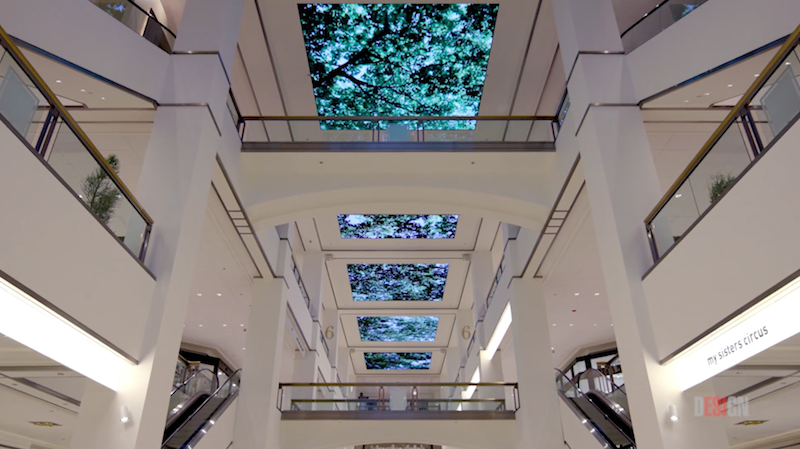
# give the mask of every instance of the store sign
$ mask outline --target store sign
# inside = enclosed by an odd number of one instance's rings
[[[728,369],[800,332],[800,277],[798,277],[728,323],[691,346],[668,363],[674,364],[680,387],[684,391]]]

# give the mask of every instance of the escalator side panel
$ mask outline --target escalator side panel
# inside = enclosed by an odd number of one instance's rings
[[[593,437],[589,430],[582,424],[581,420],[567,404],[564,399],[559,402],[564,439],[570,449],[601,449],[603,446],[597,439]]]
[[[196,395],[185,403],[181,410],[170,418],[165,427],[164,435],[162,441],[163,442],[179,428],[183,425],[185,421],[189,419],[194,412],[202,405],[205,400],[209,398],[210,394],[206,393],[201,393]]]
[[[611,402],[602,393],[591,391],[585,394],[589,398],[613,421],[622,432],[626,434],[630,439],[635,441],[633,430],[630,422],[626,416],[621,416],[619,411],[614,409]]]

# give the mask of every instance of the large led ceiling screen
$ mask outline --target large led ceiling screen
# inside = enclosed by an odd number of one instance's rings
[[[366,316],[357,318],[361,341],[392,342],[434,342],[440,317],[432,316]]]
[[[364,356],[367,369],[394,370],[407,370],[430,369],[430,365],[432,354],[431,352],[410,352],[406,353],[392,352],[379,353],[377,352],[366,352]]]
[[[377,214],[371,215],[341,214],[337,215],[341,238],[346,239],[454,239],[459,216],[457,215],[393,215]]]
[[[298,8],[318,114],[322,116],[474,116],[478,114],[489,58],[498,9],[497,4],[299,4]],[[474,121],[444,121],[425,124],[427,129],[474,129]],[[372,122],[321,122],[322,129],[372,129]]]
[[[347,269],[354,301],[441,301],[443,297],[449,264],[348,264]]]

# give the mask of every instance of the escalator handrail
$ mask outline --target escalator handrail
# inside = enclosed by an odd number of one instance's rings
[[[199,370],[194,373],[185,381],[180,385],[174,388],[170,394],[170,397],[174,395],[177,391],[184,387],[193,379],[202,372],[206,371],[212,373],[212,378],[216,383],[216,387],[219,388],[219,379],[214,371],[206,368],[204,368]]]
[[[613,427],[635,448],[636,446],[635,441],[628,436],[623,429],[622,429],[590,398],[570,379],[559,369],[555,367],[555,371],[573,387],[581,396],[585,397],[588,401]],[[566,398],[566,394],[559,388],[558,392],[562,397]],[[601,429],[597,429],[598,432],[603,433]],[[589,419],[589,417],[584,415],[585,419]],[[558,375],[556,379],[558,380]]]
[[[627,397],[627,393],[618,385],[613,381],[613,379],[598,370],[593,368],[589,368],[582,372],[576,376],[578,380],[583,376],[590,372],[597,373],[598,376],[603,378],[611,385],[612,391],[619,390]],[[591,386],[591,382],[589,385]]]
[[[229,383],[232,381],[236,374],[241,372],[241,368],[232,374],[227,380],[212,393],[203,402],[191,415],[187,417],[184,421],[179,427],[175,429],[169,437],[165,438],[163,442],[161,448],[163,449],[170,440],[179,432],[180,432],[187,423],[190,422],[195,415],[206,406],[209,401],[218,395],[221,390]]]

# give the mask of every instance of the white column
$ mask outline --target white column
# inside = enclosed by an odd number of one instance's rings
[[[498,350],[493,357],[487,350],[481,350],[478,355],[479,359],[479,364],[480,382],[503,382],[504,380],[501,355]],[[484,399],[505,399],[505,387],[479,387],[476,391],[475,398]],[[484,410],[496,410],[498,403],[493,402],[481,403],[479,407],[472,407]]]
[[[470,272],[472,280],[474,324],[476,336],[476,343],[481,348],[485,347],[488,337],[484,333],[484,328],[482,320],[486,313],[487,308],[486,301],[495,274],[491,251],[476,251],[471,255],[470,264]]]
[[[519,409],[516,414],[518,438],[518,449],[550,449],[563,447],[563,438],[555,385],[555,372],[552,366],[552,357],[547,313],[541,279],[525,279],[515,278],[511,284],[512,292],[511,300],[512,321],[511,325],[519,389]]]
[[[589,104],[606,104],[588,110],[576,140],[580,151],[615,333],[626,382],[637,446],[655,449],[682,447],[727,448],[728,443],[721,421],[692,419],[693,395],[681,393],[671,369],[660,365],[656,357],[656,344],[652,333],[641,278],[652,263],[642,220],[660,198],[660,188],[639,107],[617,107],[608,105],[636,103],[624,55],[581,54],[572,71],[571,66],[579,51],[621,51],[622,47],[611,0],[553,0],[554,12],[566,72],[573,71],[568,85],[573,113],[584,114]],[[676,424],[668,419],[669,404],[676,404],[683,419]]]
[[[249,315],[246,348],[242,374],[242,383],[239,396],[234,434],[234,444],[237,449],[278,449],[280,440],[280,413],[277,408],[279,393],[278,387],[281,371],[282,354],[285,346],[284,339],[287,306],[286,287],[283,279],[255,279],[253,287],[252,302]],[[288,404],[284,403],[284,408],[288,408]]]
[[[307,252],[303,254],[302,269],[302,278],[310,300],[309,310],[313,320],[319,321],[322,311],[322,303],[323,281],[326,275],[325,272],[326,267],[325,264],[326,257],[324,253],[320,252]]]
[[[472,310],[468,309],[459,309],[457,312],[457,325],[458,327],[456,331],[458,353],[456,358],[458,359],[458,366],[461,366],[462,361],[466,359],[470,341],[475,331],[474,315]],[[469,380],[462,377],[459,382],[465,382]],[[456,380],[454,376],[451,380],[452,381]]]
[[[339,341],[342,331],[339,318],[339,311],[336,309],[324,309],[322,315],[322,337],[325,338],[329,351],[328,357],[331,367],[338,373],[338,358],[339,354],[337,350],[338,349]],[[335,382],[335,378],[332,378],[331,382]],[[321,347],[320,351],[325,351]]]

